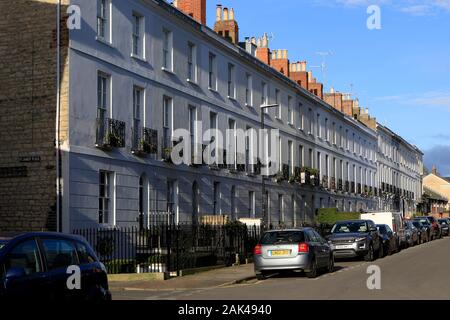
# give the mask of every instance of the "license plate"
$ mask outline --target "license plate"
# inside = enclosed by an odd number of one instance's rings
[[[336,249],[350,249],[354,246],[351,245],[336,245]]]
[[[273,256],[283,256],[290,255],[291,250],[272,250],[274,251],[270,251],[270,255]]]

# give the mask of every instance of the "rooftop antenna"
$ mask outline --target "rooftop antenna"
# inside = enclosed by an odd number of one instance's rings
[[[324,52],[316,52],[317,55],[321,56],[321,64],[318,66],[311,66],[311,68],[320,68],[322,73],[324,85],[324,87],[327,83],[327,68],[326,57],[334,55],[334,52],[332,51],[328,51]]]

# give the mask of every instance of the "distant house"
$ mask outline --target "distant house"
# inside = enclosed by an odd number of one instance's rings
[[[424,196],[428,201],[428,206],[431,205],[428,212],[435,213],[450,212],[450,206],[448,201],[450,198],[450,178],[444,178],[439,176],[438,172],[436,167],[433,167],[432,172],[423,178],[423,182]],[[424,198],[424,200],[425,206],[427,203]]]

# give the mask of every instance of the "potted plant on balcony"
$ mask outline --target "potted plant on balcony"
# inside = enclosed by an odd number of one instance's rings
[[[106,140],[108,145],[112,147],[118,147],[120,144],[120,140],[121,142],[120,136],[115,132],[110,132],[109,134],[108,132],[107,138]]]

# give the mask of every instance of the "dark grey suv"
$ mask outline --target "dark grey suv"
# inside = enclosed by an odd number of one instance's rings
[[[380,236],[377,228],[374,222],[370,220],[352,220],[348,221],[340,221],[336,222],[331,231],[331,235],[326,238],[332,249],[336,258],[364,257],[365,261],[373,261],[376,256],[384,256],[382,244],[381,246]]]

